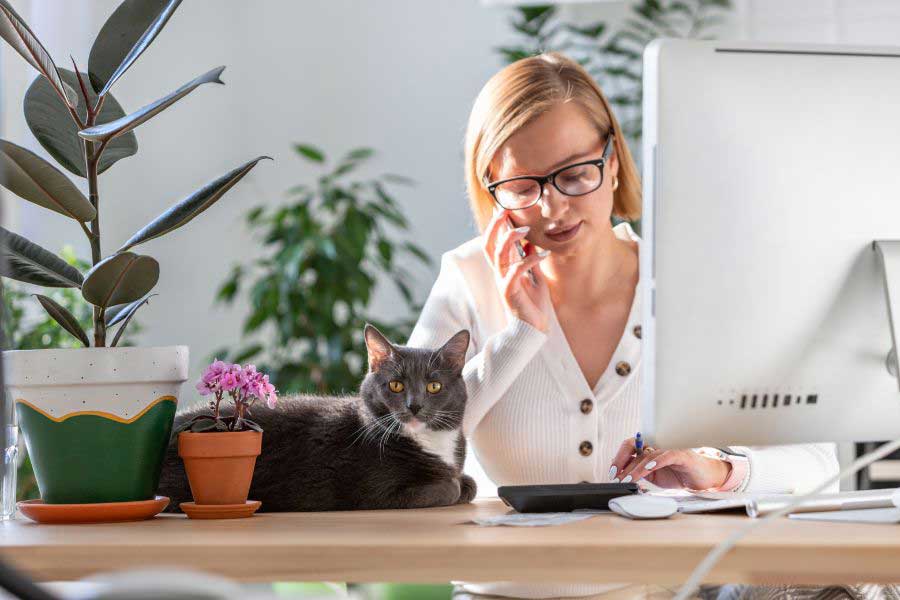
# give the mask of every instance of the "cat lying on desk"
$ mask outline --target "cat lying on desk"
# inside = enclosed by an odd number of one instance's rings
[[[302,395],[281,397],[275,409],[254,405],[252,417],[264,430],[249,497],[262,502],[261,511],[310,511],[421,508],[471,502],[477,490],[474,480],[462,472],[466,449],[461,427],[467,396],[462,373],[470,332],[462,330],[436,351],[392,345],[377,329],[367,324],[365,334],[370,371],[362,382],[359,397],[329,397]],[[170,497],[169,511],[177,511],[179,503],[193,499],[174,441],[168,449],[161,475],[159,494]],[[201,411],[203,406],[176,415],[175,428]]]

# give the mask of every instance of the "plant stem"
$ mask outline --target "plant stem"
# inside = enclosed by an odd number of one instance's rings
[[[95,217],[90,223],[91,236],[89,240],[91,245],[92,261],[92,267],[101,261],[99,196],[98,181],[98,173],[99,159],[106,144],[101,144],[95,149],[95,142],[83,141],[86,163],[86,172],[89,190],[89,199],[96,212]],[[104,347],[106,343],[106,329],[101,308],[93,306],[94,342],[95,347]],[[96,119],[96,114],[88,104],[87,127],[94,126]]]

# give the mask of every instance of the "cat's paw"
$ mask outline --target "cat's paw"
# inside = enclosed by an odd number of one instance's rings
[[[460,478],[460,496],[456,504],[464,504],[472,502],[476,495],[477,491],[477,485],[474,479],[470,476],[466,474],[462,474]]]

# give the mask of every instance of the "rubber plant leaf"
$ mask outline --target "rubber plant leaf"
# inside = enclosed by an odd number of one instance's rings
[[[82,286],[82,296],[90,303],[101,308],[132,302],[146,295],[157,283],[159,276],[159,263],[151,257],[128,252],[112,255],[102,260],[92,267],[85,276]]]
[[[135,301],[131,303],[115,305],[108,307],[104,314],[106,327],[111,327],[127,318],[145,303],[147,303],[151,297],[159,294],[151,294],[146,297]]]
[[[0,262],[0,275],[19,281],[47,287],[66,288],[80,288],[83,281],[81,273],[63,259],[19,235],[0,227],[0,252],[2,256]]]
[[[44,149],[62,166],[71,173],[81,177],[86,176],[82,139],[78,135],[78,127],[71,117],[68,110],[43,77],[37,77],[25,94],[24,105],[25,119],[30,129]],[[132,132],[114,140],[107,146],[99,162],[98,171],[102,173],[119,160],[135,154],[138,149],[137,139]],[[97,118],[97,123],[106,123],[124,116],[125,112],[111,94],[106,96],[100,112]],[[78,85],[76,75],[72,70],[58,69],[63,81]],[[96,103],[96,95],[88,88],[89,102]],[[76,109],[82,119],[86,119],[86,112],[83,106]]]
[[[259,156],[207,184],[202,188],[171,207],[127,240],[117,252],[123,252],[136,245],[166,234],[184,225],[208,208],[218,200],[250,171],[260,160],[267,159],[272,160],[267,156]]]
[[[79,103],[75,87],[63,80],[52,58],[27,25],[12,8],[6,0],[0,0],[0,36],[33,67],[39,71],[53,89],[58,98],[72,108],[78,107]]]
[[[101,29],[91,48],[88,67],[92,87],[99,96],[105,95],[115,83],[150,45],[161,31],[180,4],[182,0],[124,0],[107,20]]]
[[[149,299],[153,294],[128,305],[130,309],[124,311],[118,314],[125,314],[124,321],[116,333],[111,343],[111,347],[116,347],[120,339],[138,308],[144,304],[149,302]]]
[[[211,70],[183,85],[166,96],[147,105],[130,114],[109,122],[82,130],[78,134],[81,138],[91,141],[107,141],[127,133],[161,112],[185,96],[204,83],[214,83],[223,84],[219,77],[226,67],[222,66]]]
[[[81,222],[89,221],[95,218],[96,210],[90,202],[68,177],[48,162],[31,151],[6,140],[0,140],[0,184],[23,199]]]
[[[39,294],[33,294],[38,300],[47,313],[61,326],[67,331],[77,338],[86,347],[90,346],[89,338],[74,316],[65,308],[49,297]]]

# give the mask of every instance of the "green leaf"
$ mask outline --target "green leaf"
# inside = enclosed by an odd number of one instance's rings
[[[255,207],[248,212],[246,216],[246,219],[249,224],[254,224],[260,217],[264,213],[265,207],[260,205]]]
[[[128,326],[132,318],[140,306],[149,302],[149,298],[157,294],[151,294],[140,300],[134,302],[128,305],[130,308],[118,314],[125,314],[124,321],[116,333],[111,343],[111,347],[116,347],[121,337]]]
[[[604,32],[606,28],[606,23],[599,22],[591,25],[579,27],[579,26],[569,24],[565,27],[571,31],[575,32],[587,37],[596,38],[601,36]]]
[[[72,173],[81,177],[86,176],[82,139],[78,135],[78,128],[65,106],[44,78],[38,76],[27,90],[24,101],[25,119],[30,129],[44,149],[62,166]],[[98,172],[102,173],[119,160],[135,154],[138,148],[137,141],[133,133],[129,133],[112,141],[105,150],[98,165]],[[106,123],[123,117],[125,113],[114,97],[108,93],[97,119],[97,123]],[[64,69],[58,69],[63,81],[78,86],[75,72]],[[88,88],[89,100],[93,105],[96,101],[96,95]],[[78,111],[82,119],[86,119],[86,112],[84,106],[79,106]]]
[[[245,427],[258,432],[263,432],[262,427],[254,421],[248,419],[244,419],[243,423]]]
[[[33,294],[47,312],[57,323],[83,343],[85,347],[90,347],[90,342],[86,333],[79,324],[76,318],[65,308],[49,297],[39,294]]]
[[[245,361],[255,357],[263,351],[263,347],[259,344],[254,344],[242,350],[241,352],[234,356],[232,362],[237,363],[242,363]]]
[[[91,343],[85,332],[78,323],[78,319],[61,305],[52,298],[38,294],[32,294],[41,304],[50,316],[67,331],[76,337],[86,347],[90,347]]]
[[[325,157],[324,153],[315,147],[307,144],[295,144],[294,149],[300,154],[309,160],[319,163],[323,163],[325,161]]]
[[[142,305],[148,302],[151,297],[159,294],[151,294],[143,298],[135,301],[131,303],[121,304],[110,306],[104,311],[104,319],[106,327],[109,328],[126,319],[138,309]]]
[[[389,173],[382,175],[382,179],[387,182],[395,183],[403,185],[407,185],[411,186],[415,185],[415,181],[408,177],[401,175]]]
[[[414,244],[410,242],[404,242],[404,248],[409,252],[415,256],[421,261],[425,264],[430,265],[432,261],[429,255],[422,249]]]
[[[205,419],[193,422],[190,427],[190,431],[195,433],[199,432],[210,431],[217,429],[217,420],[211,417],[209,419]]]
[[[134,246],[170,232],[186,224],[217,201],[240,180],[262,159],[273,160],[267,156],[260,156],[246,163],[213,181],[171,207],[131,237],[117,252],[123,252]]]
[[[29,150],[5,140],[0,140],[0,184],[22,198],[43,207],[82,222],[89,221],[95,218],[96,210],[90,202],[74,184],[70,179],[52,165]]]
[[[90,52],[89,61],[89,71],[92,88],[101,96],[106,94],[112,86],[150,45],[168,21],[182,0],[124,0],[106,21],[95,40]]]
[[[112,255],[96,264],[86,275],[82,287],[82,296],[90,303],[101,308],[133,302],[147,294],[157,283],[159,276],[159,263],[151,257],[130,252],[124,252]]]
[[[0,36],[33,67],[40,73],[59,99],[73,109],[79,105],[78,97],[74,87],[63,80],[52,58],[27,25],[12,8],[6,0],[0,0]]]
[[[92,141],[107,141],[127,133],[157,115],[204,83],[213,83],[224,84],[219,77],[226,67],[222,66],[211,70],[197,77],[166,96],[147,105],[130,114],[110,122],[81,130],[78,134],[81,138]]]
[[[62,259],[34,243],[19,235],[0,227],[0,250],[2,254],[0,262],[0,275],[23,282],[48,287],[66,288],[71,287],[77,288],[81,287],[83,280],[81,273]]]
[[[374,155],[375,153],[374,149],[366,147],[361,147],[352,150],[345,156],[342,162],[357,162],[366,160]]]

